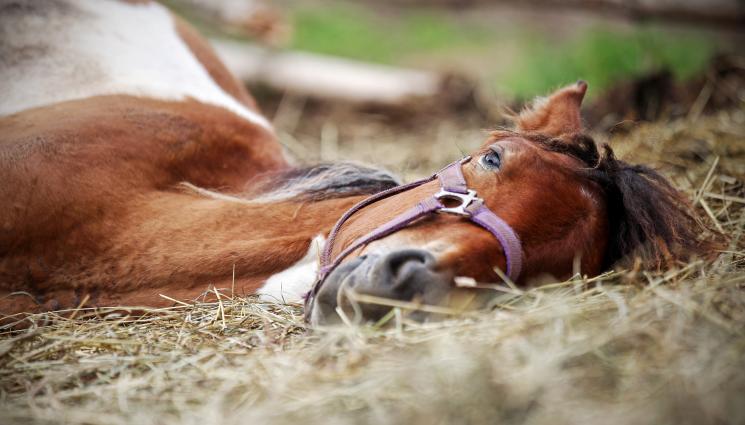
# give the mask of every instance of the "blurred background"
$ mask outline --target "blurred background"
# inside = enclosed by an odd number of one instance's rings
[[[230,68],[248,85],[264,113],[274,122],[284,146],[303,161],[354,159],[383,164],[407,178],[417,177],[481,143],[487,130],[503,124],[504,109],[519,109],[525,101],[582,78],[590,87],[584,109],[587,126],[603,138],[630,132],[642,122],[696,121],[720,111],[734,111],[734,120],[742,120],[745,91],[745,2],[738,0],[369,0],[348,1],[330,0],[169,0],[165,3],[207,35]]]

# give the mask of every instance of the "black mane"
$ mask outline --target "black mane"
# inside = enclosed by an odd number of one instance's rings
[[[541,137],[529,137],[545,149],[569,155],[583,162],[587,166],[577,170],[582,176],[597,183],[604,191],[609,225],[609,244],[605,254],[604,267],[609,268],[622,259],[637,255],[645,259],[649,266],[659,267],[674,260],[685,260],[693,256],[710,256],[716,244],[700,237],[702,230],[711,231],[697,216],[688,200],[683,194],[672,186],[664,176],[647,166],[627,163],[616,158],[610,146],[603,144],[601,154],[593,138],[583,134],[577,134],[570,141]]]
[[[258,179],[258,188],[255,193],[258,200],[292,199],[296,201],[315,201],[361,195],[370,195],[400,185],[399,179],[388,171],[350,162],[341,162],[337,163],[324,163],[261,175]]]

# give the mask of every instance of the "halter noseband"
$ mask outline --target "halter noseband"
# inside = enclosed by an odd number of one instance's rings
[[[362,246],[391,234],[406,227],[421,218],[438,212],[457,215],[468,219],[492,233],[502,246],[506,260],[506,275],[515,282],[520,275],[522,264],[522,252],[520,240],[512,228],[488,208],[475,191],[468,188],[461,169],[462,165],[470,160],[470,156],[450,164],[430,177],[383,191],[367,198],[352,207],[338,220],[329,235],[328,240],[320,259],[320,268],[314,285],[305,298],[306,318],[308,317],[313,301],[326,277],[351,253]],[[426,198],[402,213],[358,239],[345,249],[331,262],[331,255],[336,238],[341,228],[350,217],[361,209],[378,201],[419,186],[436,179],[440,181],[440,190],[432,196]],[[445,206],[441,200],[460,202],[457,206]]]

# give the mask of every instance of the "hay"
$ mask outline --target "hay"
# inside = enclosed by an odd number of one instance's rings
[[[644,126],[611,141],[618,151],[660,165],[730,239],[729,248],[713,263],[695,261],[661,273],[642,270],[616,271],[591,279],[580,277],[528,290],[499,286],[494,309],[460,315],[437,323],[418,324],[407,319],[405,310],[395,310],[388,327],[339,327],[310,331],[304,328],[300,306],[280,306],[230,295],[230,288],[208,290],[202,299],[165,309],[144,309],[141,316],[129,316],[126,310],[77,310],[72,319],[57,312],[26,317],[34,326],[17,333],[3,328],[0,350],[0,423],[118,424],[386,423],[627,424],[745,424],[745,243],[745,141],[745,112],[733,111],[697,120]]]

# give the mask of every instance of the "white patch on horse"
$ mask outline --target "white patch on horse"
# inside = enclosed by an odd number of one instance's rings
[[[0,54],[3,64],[0,68],[0,102],[0,116],[55,103],[104,95],[129,95],[173,101],[192,99],[208,104],[222,107],[253,123],[271,131],[271,125],[263,116],[247,108],[220,88],[178,35],[173,18],[166,8],[156,3],[135,4],[106,0],[59,0],[37,4],[2,0],[0,6],[5,11],[0,18]]]
[[[326,241],[323,235],[318,235],[311,242],[308,251],[304,257],[287,269],[273,275],[267,279],[265,283],[256,293],[260,295],[261,300],[266,301],[284,303],[299,303],[303,301],[303,297],[310,289],[315,280],[319,265],[319,260],[321,253],[324,248]]]

